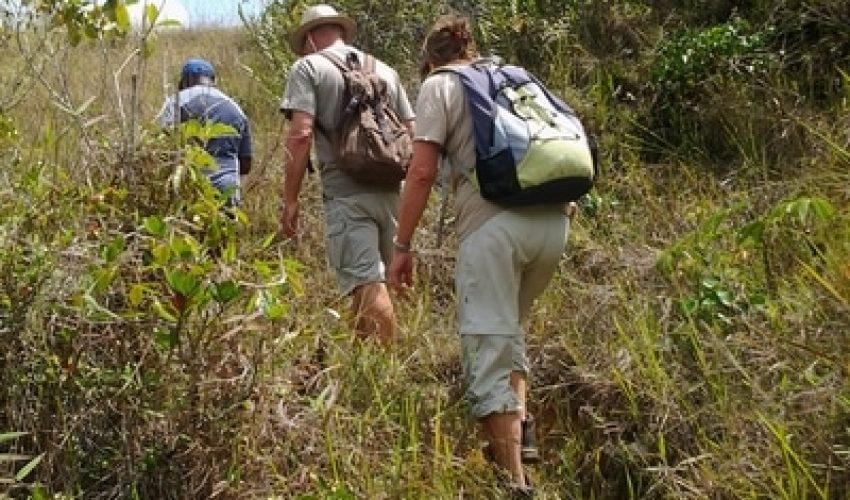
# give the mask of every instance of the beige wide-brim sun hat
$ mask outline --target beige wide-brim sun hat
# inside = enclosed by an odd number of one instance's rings
[[[319,4],[310,7],[304,12],[300,26],[290,35],[289,40],[290,47],[293,52],[299,55],[304,55],[304,45],[307,33],[311,30],[321,25],[330,24],[335,24],[341,26],[343,30],[343,40],[350,45],[356,34],[356,24],[352,19],[337,12],[333,7],[323,4]]]

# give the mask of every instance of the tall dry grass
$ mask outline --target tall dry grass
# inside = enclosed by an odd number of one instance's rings
[[[400,340],[391,351],[353,342],[345,300],[338,297],[324,260],[319,185],[309,176],[304,194],[305,237],[297,247],[274,239],[281,175],[283,122],[276,109],[280,91],[267,75],[286,71],[267,65],[240,30],[204,29],[157,34],[149,59],[133,58],[134,40],[70,48],[53,38],[31,67],[44,70],[28,77],[26,99],[4,112],[18,133],[3,136],[2,228],[0,333],[3,343],[0,431],[27,432],[4,444],[12,454],[43,457],[33,470],[10,487],[13,496],[101,498],[501,498],[462,401],[451,281],[453,233],[442,248],[435,248],[436,197],[418,241],[424,246],[419,281],[410,302],[399,301]],[[764,120],[742,112],[726,133],[746,160],[735,175],[711,173],[700,161],[680,157],[647,165],[639,154],[641,135],[617,128],[634,122],[634,109],[621,109],[601,79],[576,92],[606,105],[592,121],[610,127],[603,139],[607,162],[603,179],[573,221],[568,252],[528,326],[532,371],[531,410],[537,415],[544,461],[533,470],[540,498],[843,498],[848,492],[850,394],[847,328],[850,297],[847,106],[801,108],[794,130],[819,147],[783,158],[800,169],[775,169],[760,147]],[[202,190],[187,191],[197,202],[185,203],[169,192],[168,177],[181,162],[174,157],[175,145],[149,125],[166,93],[173,91],[180,64],[188,56],[204,56],[217,66],[219,86],[242,104],[252,120],[256,153],[254,172],[245,179],[245,222],[235,225],[218,220]],[[187,306],[175,306],[177,272],[202,278],[206,292]],[[200,228],[221,228],[236,254],[212,259]],[[0,478],[11,478],[25,461],[7,462],[0,454]],[[726,96],[745,108],[748,95],[732,88]],[[228,282],[240,292],[232,301],[220,298]],[[21,57],[19,49],[7,45],[4,61]]]

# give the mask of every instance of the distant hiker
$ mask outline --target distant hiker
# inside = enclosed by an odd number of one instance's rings
[[[300,58],[292,65],[280,108],[289,121],[286,137],[284,164],[285,176],[282,195],[281,231],[286,236],[297,241],[299,217],[299,194],[307,166],[311,143],[314,138],[323,193],[327,254],[330,266],[334,269],[341,293],[352,298],[352,309],[356,319],[355,329],[360,337],[377,337],[381,342],[390,343],[395,336],[395,320],[393,306],[385,282],[385,271],[392,254],[392,239],[395,229],[400,184],[399,177],[385,183],[374,183],[355,179],[337,160],[340,143],[339,132],[346,111],[352,111],[359,103],[349,97],[339,60],[358,67],[374,60],[375,71],[385,86],[389,103],[407,129],[407,134],[412,134],[413,111],[395,70],[350,45],[355,36],[356,23],[327,5],[315,5],[305,11],[300,25],[289,38],[290,47]]]
[[[215,86],[215,74],[213,66],[203,59],[192,58],[185,62],[182,68],[177,94],[167,97],[156,120],[161,127],[166,128],[195,118],[202,123],[220,123],[228,125],[234,129],[231,133],[212,138],[204,146],[206,150],[216,161],[218,168],[206,172],[213,186],[220,191],[229,195],[228,205],[235,206],[240,203],[240,175],[245,175],[250,172],[252,164],[252,140],[249,120],[238,104]]]
[[[431,71],[441,67],[468,65],[479,58],[468,21],[462,17],[445,16],[438,19],[427,35],[423,47],[423,80],[416,104],[417,119],[413,155],[402,195],[394,254],[388,275],[389,285],[401,287],[412,284],[414,264],[413,238],[438,173],[441,155],[446,155],[455,202],[459,243],[455,275],[459,328],[465,389],[472,416],[480,422],[487,445],[484,452],[497,464],[510,472],[513,488],[525,494],[531,488],[522,464],[538,459],[533,427],[527,417],[526,402],[528,367],[523,322],[534,300],[544,291],[555,271],[565,247],[567,222],[562,203],[507,208],[484,200],[472,180],[476,157],[472,120],[464,89],[458,75],[452,71]]]

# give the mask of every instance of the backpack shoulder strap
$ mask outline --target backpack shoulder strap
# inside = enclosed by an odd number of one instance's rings
[[[375,73],[377,64],[376,63],[376,59],[370,54],[363,52],[363,58],[362,71],[365,73]]]
[[[317,53],[324,57],[340,70],[343,76],[343,80],[345,81],[345,74],[353,69],[341,58],[337,55],[328,50],[324,50]],[[321,125],[318,120],[314,120],[314,125],[319,132],[326,137],[329,141],[333,142],[333,132]],[[346,90],[347,88],[347,82],[346,84]]]
[[[434,69],[431,74],[449,72],[457,74],[463,90],[470,114],[473,128],[474,144],[476,156],[486,155],[490,148],[495,126],[495,119],[498,112],[498,105],[495,101],[498,82],[494,80],[496,68],[489,61],[483,60],[460,66],[444,66]]]
[[[455,73],[455,74],[459,73],[461,68],[457,67],[449,66],[441,66],[431,70],[428,74],[429,76],[440,73]]]
[[[323,56],[331,62],[343,73],[347,73],[350,69],[346,63],[340,57],[333,53],[329,51],[325,50],[318,53]]]
[[[505,65],[504,61],[500,57],[496,56],[487,56],[483,57],[480,57],[469,64],[469,66],[476,68],[500,68]]]
[[[345,60],[341,58],[336,54],[327,50],[319,52],[319,53],[334,64],[341,71],[345,73],[354,69],[359,69],[365,73],[374,73],[376,69],[376,59],[370,54],[363,52],[363,59],[362,63],[358,60],[356,51],[349,52]]]

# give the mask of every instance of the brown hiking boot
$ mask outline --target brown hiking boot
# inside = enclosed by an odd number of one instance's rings
[[[529,414],[527,414],[525,419],[521,423],[522,427],[521,440],[521,459],[523,463],[536,463],[540,461],[540,455],[537,446],[534,417]]]

